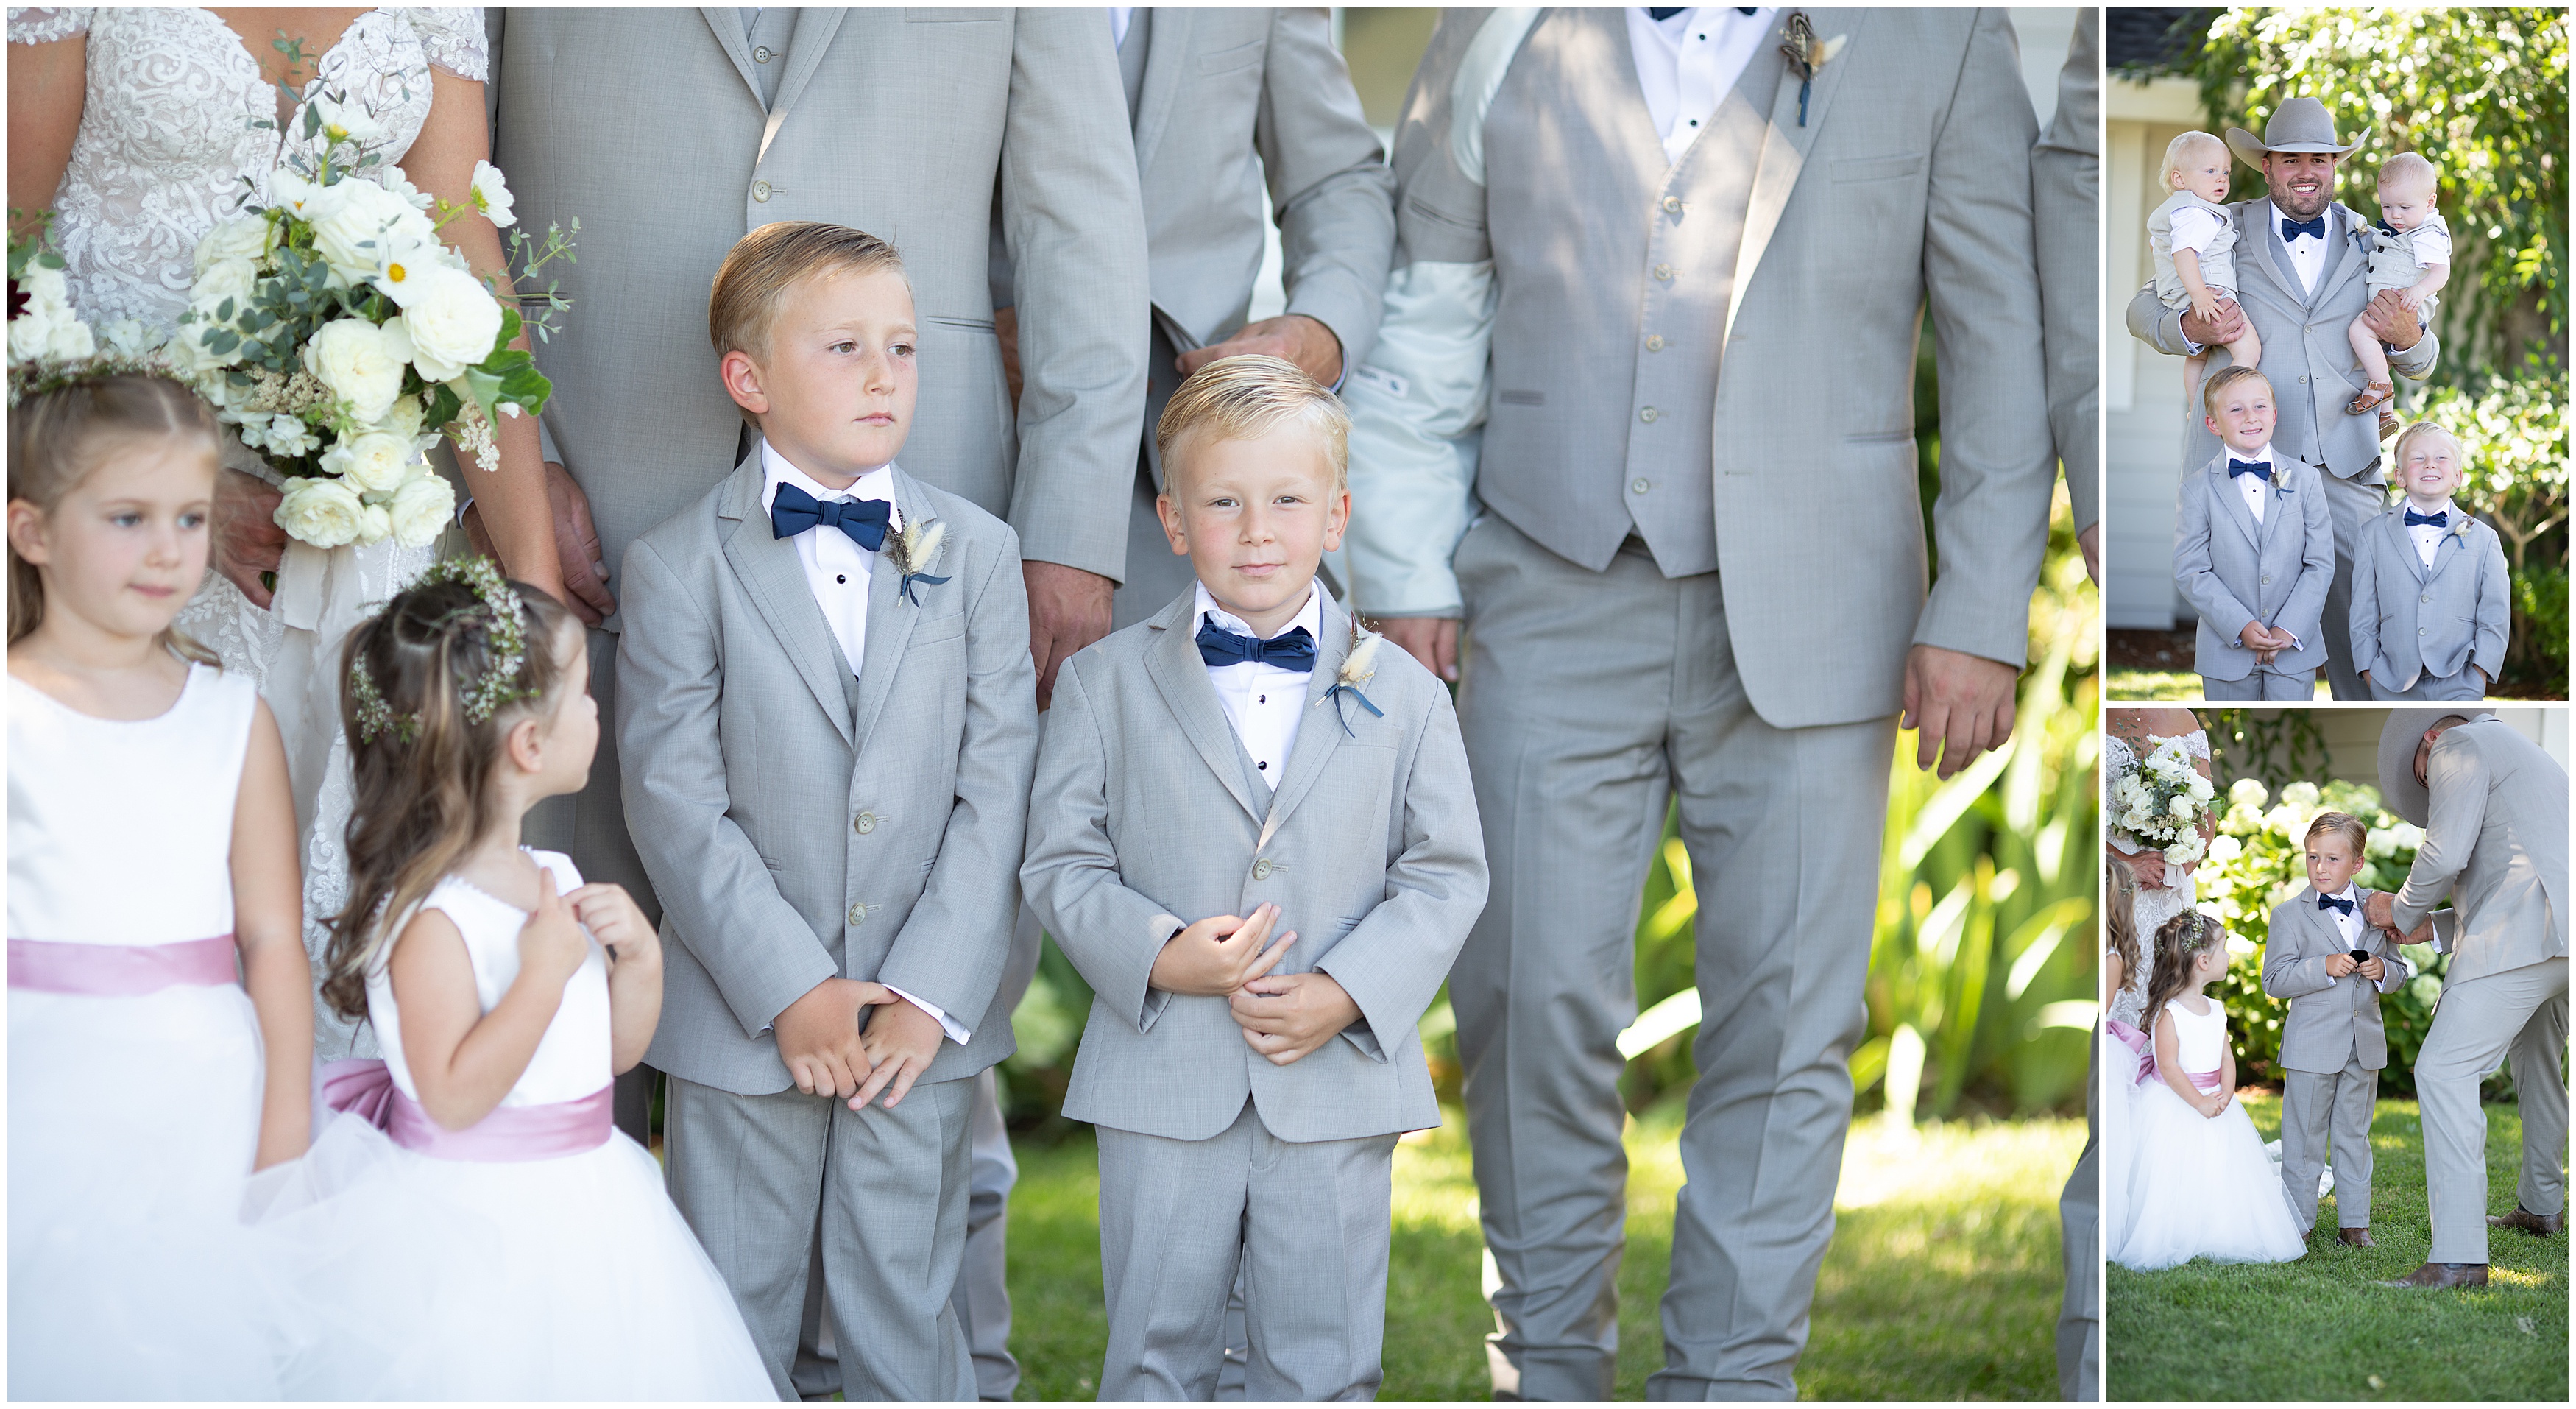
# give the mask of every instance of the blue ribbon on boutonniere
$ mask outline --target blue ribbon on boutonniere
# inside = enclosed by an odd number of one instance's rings
[[[1843,43],[1843,35],[1819,41],[1816,37],[1811,19],[1803,10],[1792,10],[1785,22],[1785,40],[1779,47],[1791,70],[1800,76],[1798,125],[1802,128],[1808,125],[1808,108],[1813,79],[1817,71],[1833,58]]]
[[[1372,662],[1377,645],[1384,638],[1374,633],[1360,633],[1337,672],[1335,683],[1326,690],[1322,699],[1334,702],[1336,717],[1348,737],[1356,737],[1340,704],[1340,697],[1346,694],[1355,700],[1373,716],[1383,718],[1385,713],[1371,701],[1360,688],[1376,674]]]
[[[943,585],[951,579],[947,576],[934,575],[922,570],[934,561],[946,533],[944,522],[934,519],[906,526],[891,537],[888,545],[894,549],[894,561],[899,574],[898,590],[902,599],[918,607],[919,603],[914,584]]]

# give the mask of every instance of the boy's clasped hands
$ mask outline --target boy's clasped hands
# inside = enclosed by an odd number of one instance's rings
[[[2248,621],[2239,633],[2240,642],[2255,653],[2258,664],[2272,666],[2280,652],[2296,646],[2296,637],[2290,632],[2280,628],[2267,626],[2259,621]]]
[[[1268,941],[1279,915],[1278,905],[1264,902],[1248,918],[1226,915],[1205,918],[1175,933],[1158,954],[1148,977],[1151,987],[1176,994],[1227,998],[1247,1044],[1275,1065],[1288,1066],[1313,1052],[1360,1017],[1359,1009],[1338,981],[1320,971],[1273,976],[1270,971],[1284,958],[1297,936],[1293,930]]]
[[[823,981],[778,1014],[772,1028],[781,1058],[801,1092],[844,1098],[853,1111],[863,1110],[882,1091],[886,1108],[896,1107],[936,1056],[944,1032],[937,1019],[882,984],[836,977]]]

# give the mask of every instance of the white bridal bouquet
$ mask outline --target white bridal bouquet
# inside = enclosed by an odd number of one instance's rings
[[[2140,841],[2160,848],[2168,866],[2184,866],[2199,862],[2207,851],[2200,827],[2210,812],[2215,794],[2212,784],[2199,774],[2181,738],[2164,740],[2112,782],[2110,823]]]
[[[165,354],[170,365],[286,477],[276,521],[291,537],[321,549],[393,539],[414,548],[435,540],[455,511],[454,493],[421,453],[447,433],[487,472],[498,468],[494,417],[540,412],[552,390],[528,352],[509,347],[524,327],[521,313],[496,296],[439,232],[470,209],[511,226],[513,201],[497,168],[478,162],[468,206],[451,205],[419,191],[368,148],[383,136],[371,117],[325,95],[307,104],[299,143],[270,178],[270,205],[245,204],[243,213],[214,227],[197,247],[189,307]],[[529,272],[571,248],[560,230],[552,230],[525,265]],[[536,325],[565,303],[548,291]],[[513,231],[514,253],[534,244]]]

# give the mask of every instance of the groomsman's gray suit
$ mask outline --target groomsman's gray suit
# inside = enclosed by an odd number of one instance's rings
[[[772,535],[757,449],[736,471],[627,551],[617,736],[631,769],[624,800],[634,838],[664,903],[665,1005],[647,1059],[670,1075],[667,1147],[672,1195],[732,1288],[782,1397],[790,1398],[811,1253],[818,1242],[847,1398],[961,1399],[974,1393],[966,1339],[948,1304],[963,1249],[971,1078],[1014,1051],[1009,1008],[999,1001],[1036,743],[1035,688],[1016,535],[972,504],[896,470],[894,500],[906,525],[937,519],[949,526],[934,569],[951,580],[902,598],[891,555],[879,554],[870,586],[863,665],[853,676],[807,583],[793,540]],[[854,1113],[838,1100],[795,1091],[770,1027],[778,1014],[825,978],[881,981],[933,1004],[972,1030],[971,1044],[948,1041],[900,1107]]]
[[[2331,654],[2320,618],[2334,570],[2334,530],[2321,476],[2313,466],[2288,458],[2275,440],[2263,515],[2259,523],[2230,474],[2226,448],[2181,484],[2174,569],[2178,588],[2199,615],[2194,664],[2209,699],[2311,699],[2314,672]],[[2289,631],[2299,642],[2263,667],[2237,636],[2246,623],[2254,622]]]
[[[2261,370],[2275,389],[2280,418],[2272,439],[2276,449],[2321,469],[2334,526],[2336,566],[2322,616],[2326,636],[2339,647],[2350,636],[2351,564],[2362,525],[2385,507],[2386,485],[2375,414],[2351,415],[2343,407],[2361,390],[2362,378],[2346,330],[2367,304],[2367,221],[2339,201],[2328,205],[2330,256],[2313,292],[2304,292],[2274,232],[2265,228],[2270,202],[2257,199],[2229,205],[2237,233],[2238,303],[2263,344]],[[2193,351],[2180,332],[2180,313],[2163,307],[2150,284],[2134,297],[2127,312],[2130,333],[2166,355],[2183,356]],[[2428,329],[2413,347],[2388,353],[2393,373],[2420,382],[2439,360],[2439,339]],[[2225,447],[2206,427],[2202,407],[2185,407],[2184,467],[2201,464]],[[2322,662],[2336,700],[2368,699],[2355,665],[2335,649]],[[2210,372],[2231,364],[2224,347],[2212,346]]]
[[[2568,1000],[2568,795],[2565,769],[2511,726],[2485,713],[2441,733],[2429,751],[2426,786],[2412,782],[2416,741],[2447,712],[2436,707],[2394,711],[2383,731],[2379,774],[2392,810],[2424,827],[2424,839],[2393,909],[2397,929],[2410,932],[2447,892],[2458,914],[2458,931],[2434,1022],[2414,1065],[2425,1132],[2432,1263],[2487,1263],[2485,1117],[2478,1098],[2479,1082],[2510,1055],[2522,1122],[2524,1155],[2518,1191],[2521,1207],[2547,1216],[2564,1210],[2567,1125],[2564,1061]]]
[[[1956,9],[1820,11],[1817,39],[1840,42],[1805,93],[1780,54],[1785,12],[1680,161],[1669,159],[1644,101],[1621,11],[1553,8],[1539,17],[1502,77],[1481,132],[1485,186],[1457,165],[1452,80],[1488,11],[1446,11],[1415,81],[1396,143],[1401,264],[1492,260],[1499,301],[1491,341],[1493,404],[1475,487],[1487,511],[1455,551],[1471,639],[1460,708],[1495,877],[1493,898],[1451,974],[1486,1242],[1497,1274],[1496,1388],[1533,1399],[1607,1399],[1613,1384],[1624,1205],[1617,1035],[1634,1019],[1633,926],[1644,875],[1674,796],[1700,888],[1697,972],[1703,1008],[1663,1324],[1667,1352],[1649,1393],[1677,1398],[1791,1395],[1848,1119],[1892,739],[1908,648],[1917,642],[2021,664],[2054,473],[2031,227],[2033,120],[2004,16]],[[1942,364],[1941,573],[1928,595],[1911,397],[1920,316],[1927,300]]]
[[[1211,1398],[1217,1385],[1221,1320],[1241,1262],[1251,1338],[1248,1398],[1344,1399],[1370,1397],[1378,1384],[1394,1136],[1441,1123],[1416,1028],[1486,896],[1487,876],[1473,790],[1447,689],[1403,652],[1382,646],[1364,692],[1382,714],[1328,693],[1350,645],[1349,619],[1327,599],[1298,737],[1274,793],[1235,735],[1194,642],[1194,595],[1186,591],[1149,622],[1116,633],[1068,661],[1046,721],[1021,878],[1034,909],[1096,992],[1063,1112],[1100,1127],[1103,1262],[1111,1328],[1101,1398]],[[1149,984],[1158,951],[1185,923],[1220,914],[1246,915],[1266,901],[1282,907],[1274,932],[1298,937],[1274,973],[1327,972],[1350,994],[1362,1018],[1297,1063],[1278,1067],[1247,1046],[1225,998],[1170,994]]]
[[[2369,1134],[2380,1076],[2387,1059],[2380,995],[2395,991],[2411,977],[2410,967],[2387,932],[2365,930],[2362,944],[2347,945],[2335,911],[2321,911],[2312,886],[2272,910],[2261,971],[2263,991],[2290,1004],[2281,1035],[2280,1062],[2286,1076],[2282,1126],[2284,1190],[2304,1233],[2314,1226],[2320,1174],[2331,1150],[2340,1228],[2369,1227],[2373,1155]],[[2356,947],[2368,949],[2383,962],[2383,978],[2375,985],[2356,971],[2338,979],[2326,974],[2326,960]],[[2377,892],[2355,887],[2356,909]]]
[[[2353,564],[2353,603],[2350,648],[2356,669],[2369,672],[2369,689],[2378,700],[2481,699],[2503,667],[2511,618],[2510,584],[2500,538],[2491,526],[2469,519],[2466,534],[2459,532],[2460,510],[2438,545],[2432,567],[2427,570],[2403,518],[2411,506],[2403,499],[2363,527]],[[2483,681],[2470,667],[2484,669]]]

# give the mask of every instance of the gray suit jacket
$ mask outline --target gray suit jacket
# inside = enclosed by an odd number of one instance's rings
[[[1485,126],[1491,192],[1458,167],[1450,128],[1453,79],[1488,10],[1445,11],[1417,76],[1396,139],[1401,263],[1494,261],[1499,300],[1493,339],[1495,403],[1478,470],[1478,495],[1525,534],[1570,561],[1601,569],[1631,529],[1630,498],[1670,474],[1704,473],[1729,626],[1741,677],[1761,718],[1779,728],[1851,722],[1895,713],[1910,645],[1938,645],[2019,666],[2027,651],[2027,605],[2042,559],[2056,460],[2051,442],[2031,220],[2031,152],[2037,133],[2003,12],[1893,8],[1819,11],[1817,38],[1843,41],[1803,98],[1796,75],[1779,73],[1760,116],[1735,256],[1716,270],[1656,251],[1695,248],[1724,189],[1681,190],[1710,155],[1696,148],[1666,174],[1617,20],[1549,11],[1505,76]],[[1941,475],[1933,517],[1941,573],[1929,590],[1913,431],[1915,354],[1927,305],[1941,365]],[[1676,452],[1655,474],[1615,468],[1678,414],[1655,389],[1711,400],[1708,458]],[[1536,74],[1549,67],[1618,88],[1625,127],[1570,133]],[[1714,277],[1729,280],[1726,310],[1713,326],[1674,324],[1649,352],[1636,314]],[[1685,394],[1661,369],[1703,355],[1715,379]],[[1753,66],[1781,66],[1767,45]]]
[[[522,227],[581,218],[577,264],[548,266],[573,302],[563,333],[537,354],[556,391],[544,415],[553,447],[590,498],[608,563],[619,564],[629,543],[699,497],[737,456],[741,419],[718,382],[703,309],[722,258],[747,231],[775,220],[826,220],[866,230],[900,247],[916,299],[921,395],[903,463],[917,476],[1013,523],[1026,556],[1117,577],[1123,568],[1133,464],[1130,431],[1144,403],[1145,246],[1133,164],[1124,154],[1119,82],[1098,10],[810,9],[800,12],[773,103],[764,111],[735,9],[492,9],[496,160],[512,183]],[[1023,271],[1018,339],[1026,380],[1015,431],[989,305],[987,246],[998,184],[1003,233]]]
[[[2410,874],[2393,907],[2397,928],[2411,931],[2446,893],[2452,894],[2459,927],[2445,981],[2454,984],[2568,955],[2568,785],[2565,770],[2537,745],[2500,720],[2485,719],[2451,727],[2435,741],[2428,759],[2429,819]]]
[[[2184,479],[2179,498],[2175,575],[2182,594],[2200,615],[2194,669],[2209,680],[2242,680],[2256,668],[2255,654],[2237,636],[2249,620],[2292,632],[2301,645],[2281,653],[2273,667],[2284,673],[2315,669],[2328,658],[2320,619],[2335,565],[2331,512],[2316,468],[2287,457],[2276,443],[2263,520],[2258,524],[2229,475],[2223,453]]]
[[[2303,291],[2274,234],[2263,228],[2267,199],[2231,204],[2237,235],[2238,301],[2262,343],[2261,370],[2274,387],[2281,417],[2273,435],[2275,447],[2341,478],[2384,483],[2375,415],[2350,415],[2343,409],[2362,383],[2346,330],[2369,301],[2366,287],[2368,222],[2338,201],[2329,208],[2335,247],[2312,295]],[[2183,357],[2192,350],[2180,333],[2180,312],[2163,306],[2150,283],[2131,299],[2127,318],[2130,334],[2166,354]],[[2440,341],[2429,329],[2413,348],[2388,354],[2393,372],[2410,379],[2423,380],[2439,359]],[[2200,464],[2223,447],[2207,428],[2201,407],[2186,407],[2185,465]],[[2211,371],[2231,364],[2223,347],[2211,347]]]
[[[2471,663],[2484,670],[2490,683],[2500,676],[2508,641],[2511,613],[2510,585],[2500,537],[2491,526],[2471,519],[2466,535],[2456,531],[2462,514],[2455,506],[2453,530],[2441,538],[2432,569],[2425,569],[2403,517],[2410,506],[2403,500],[2362,526],[2352,566],[2351,658],[2357,670],[2370,672],[2375,683],[2392,691],[2406,688],[2419,673],[2436,678],[2452,676]]]
[[[2280,1063],[2289,1070],[2330,1073],[2340,1071],[2357,1051],[2364,1067],[2376,1070],[2386,1065],[2386,1044],[2379,995],[2396,990],[2411,977],[2410,967],[2386,931],[2365,930],[2365,947],[2384,962],[2384,977],[2376,986],[2356,972],[2335,980],[2323,968],[2328,957],[2349,952],[2334,914],[2318,910],[2315,888],[2305,886],[2296,897],[2273,908],[2261,970],[2263,991],[2290,1004],[2281,1034]],[[2355,887],[2357,906],[2376,892]]]
[[[2098,383],[2099,281],[2094,252],[2099,224],[2099,8],[2081,8],[2060,83],[2054,119],[2032,154],[2033,204],[2037,259],[2043,302],[2047,384],[2052,434],[2068,485],[2074,528],[2079,532],[2099,520],[2099,396]]]
[[[1194,640],[1193,597],[1185,593],[1155,619],[1114,634],[1068,661],[1045,726],[1022,878],[1031,906],[1096,992],[1063,1111],[1069,1117],[1169,1139],[1202,1140],[1224,1131],[1250,1097],[1270,1131],[1289,1141],[1348,1139],[1438,1125],[1440,1121],[1416,1027],[1487,897],[1483,837],[1455,713],[1446,688],[1402,651],[1380,643],[1364,691],[1382,715],[1328,692],[1349,649],[1349,619],[1328,598],[1299,734],[1275,793],[1263,788],[1209,680]],[[1279,1068],[1249,1048],[1224,998],[1169,994],[1148,985],[1154,957],[1183,923],[1219,914],[1245,915],[1264,901],[1282,906],[1276,932],[1299,936],[1276,972],[1326,971],[1351,994],[1362,1020],[1297,1063]]]
[[[764,479],[756,450],[731,475],[630,547],[624,559],[629,627],[620,637],[616,720],[628,827],[664,907],[665,1005],[647,1060],[690,1081],[752,1096],[791,1085],[768,1029],[780,1010],[832,976],[884,982],[933,1003],[973,1031],[970,1046],[944,1042],[925,1080],[970,1076],[1014,1051],[1009,1012],[995,1000],[1018,904],[1015,881],[1038,733],[1024,591],[1014,533],[972,504],[896,470],[894,498],[906,524],[944,521],[949,531],[928,570],[949,580],[902,597],[891,553],[879,553],[871,582],[863,667],[853,678],[806,580],[792,539],[775,538],[761,501]]]

